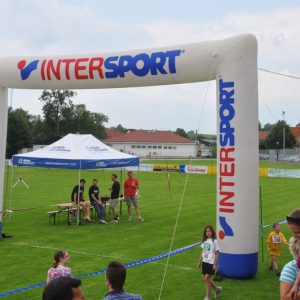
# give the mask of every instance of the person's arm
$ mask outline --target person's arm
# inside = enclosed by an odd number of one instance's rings
[[[296,280],[291,290],[290,289],[290,294],[292,299],[295,300],[297,299],[297,295],[299,290],[300,282],[300,271],[297,276]]]
[[[216,270],[217,268],[219,256],[219,251],[217,251],[219,250],[215,251],[215,261],[213,266],[213,270]]]
[[[139,188],[139,184],[138,180],[135,180],[135,186],[134,186],[137,190]]]
[[[77,202],[77,197],[78,193],[74,193],[73,198],[73,202]]]
[[[46,282],[47,284],[51,281],[49,273],[49,270],[47,273],[47,277]]]
[[[289,246],[289,242],[288,244],[287,240],[283,234],[282,235],[282,243],[286,245],[287,246]]]
[[[202,253],[201,251],[198,264],[198,268],[201,268],[202,264]]]
[[[292,300],[297,299],[295,300],[300,300],[300,294],[298,291],[296,298],[292,298],[291,294],[290,294],[292,287],[288,282],[280,281],[280,300]]]

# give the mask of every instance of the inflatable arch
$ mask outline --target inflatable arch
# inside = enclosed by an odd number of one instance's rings
[[[48,57],[10,57],[0,58],[0,157],[1,161],[0,172],[0,209],[3,205],[3,196],[4,168],[7,128],[8,88],[33,89],[82,89],[131,87],[175,84],[205,81],[217,79],[217,147],[218,155],[217,164],[218,168],[217,183],[217,235],[221,246],[219,265],[219,271],[228,277],[239,278],[248,278],[254,276],[257,271],[258,261],[258,105],[257,76],[257,41],[253,35],[245,34],[223,40],[181,45],[150,49],[88,55],[65,55]],[[2,212],[0,218],[0,232],[1,230]]]

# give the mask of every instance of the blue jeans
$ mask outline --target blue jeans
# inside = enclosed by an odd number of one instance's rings
[[[102,204],[100,204],[94,200],[91,200],[91,203],[95,209],[98,215],[100,221],[101,220],[105,220],[105,206]]]

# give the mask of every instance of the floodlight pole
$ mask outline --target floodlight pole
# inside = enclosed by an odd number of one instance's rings
[[[285,159],[285,111],[282,111],[283,123],[283,153]]]

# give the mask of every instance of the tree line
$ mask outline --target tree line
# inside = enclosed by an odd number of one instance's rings
[[[8,121],[7,142],[6,157],[10,158],[17,153],[23,148],[31,148],[33,144],[49,144],[55,141],[69,133],[92,134],[101,140],[106,137],[104,124],[108,122],[109,117],[101,113],[97,113],[89,111],[84,104],[74,104],[71,98],[75,96],[76,92],[69,90],[43,90],[42,94],[39,99],[43,104],[42,108],[43,116],[30,114],[21,108],[15,109],[9,106],[8,113]]]

